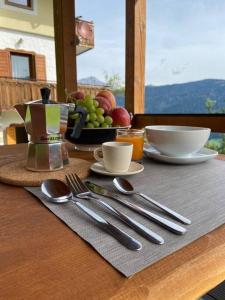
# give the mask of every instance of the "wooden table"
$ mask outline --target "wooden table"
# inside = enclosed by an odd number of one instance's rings
[[[129,279],[125,278],[105,261],[102,257],[77,235],[61,222],[54,214],[50,213],[40,202],[36,200],[22,188],[0,184],[0,298],[5,300],[20,299],[72,299],[77,300],[106,299],[126,299],[175,300],[179,299],[186,300],[194,300],[225,279],[225,225],[204,236],[180,250],[156,263]],[[0,159],[10,154],[23,155],[26,150],[26,145],[20,144],[18,145],[0,147]],[[71,155],[91,159],[90,154],[72,151]]]

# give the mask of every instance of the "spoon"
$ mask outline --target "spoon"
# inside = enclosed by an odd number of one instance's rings
[[[191,221],[185,217],[176,212],[169,208],[152,199],[146,195],[140,192],[136,191],[129,181],[124,178],[120,177],[117,177],[113,179],[113,183],[114,185],[121,193],[129,195],[134,194],[138,195],[142,197],[146,200],[152,204],[156,206],[162,210],[175,219],[183,223],[188,225],[191,224]]]
[[[72,193],[67,185],[62,181],[55,179],[48,179],[43,181],[41,185],[41,189],[42,193],[46,196],[48,201],[54,203],[65,203],[70,201],[73,203],[81,210],[85,213],[92,219],[105,231],[115,238],[122,244],[126,247],[131,250],[139,250],[142,248],[142,244],[138,241],[120,229],[110,223],[103,218],[92,210],[87,207],[78,201],[74,198]]]

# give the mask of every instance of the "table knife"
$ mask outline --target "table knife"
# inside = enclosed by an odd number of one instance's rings
[[[146,227],[142,224],[125,214],[121,212],[112,206],[107,203],[103,201],[99,198],[95,196],[93,192],[91,192],[92,195],[88,197],[93,200],[97,200],[97,201],[101,206],[105,208],[122,221],[129,226],[148,240],[156,244],[164,244],[164,239],[159,235]]]
[[[124,199],[123,199],[117,194],[108,190],[107,189],[87,180],[85,183],[87,186],[93,193],[101,195],[112,199],[115,200],[121,204],[144,216],[154,222],[162,226],[168,230],[176,234],[182,235],[183,234],[187,231],[185,228],[169,220],[154,213],[135,204],[129,202]]]
[[[74,197],[71,201],[75,204],[92,219],[103,229],[110,234],[115,238],[122,244],[129,249],[137,251],[142,249],[142,244],[138,241],[123,231],[106,220],[89,208],[78,201]]]

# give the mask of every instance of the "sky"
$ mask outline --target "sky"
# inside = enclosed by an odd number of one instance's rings
[[[146,0],[147,4],[146,47],[146,65],[145,80],[146,84],[161,85],[194,81],[205,79],[225,79],[225,19],[224,15],[225,7],[225,0]],[[79,56],[77,60],[78,76],[79,79],[86,77],[93,76],[104,81],[104,72],[110,75],[118,73],[123,81],[125,77],[125,0],[76,0],[76,16],[81,16],[86,20],[93,20],[95,27],[95,48]]]

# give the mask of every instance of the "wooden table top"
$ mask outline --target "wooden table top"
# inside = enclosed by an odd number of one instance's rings
[[[111,299],[165,300],[175,300],[179,299],[190,300],[196,299],[225,279],[225,224],[178,251],[170,255],[128,279],[123,276],[106,262],[97,252],[59,220],[54,214],[50,213],[41,203],[20,187],[8,186],[0,183],[0,284],[1,288],[0,299],[68,299],[83,300],[100,299],[104,300]],[[0,161],[7,155],[24,156],[26,151],[26,145],[21,144],[9,146],[0,146]],[[71,155],[91,160],[92,156],[88,153],[71,151]]]

